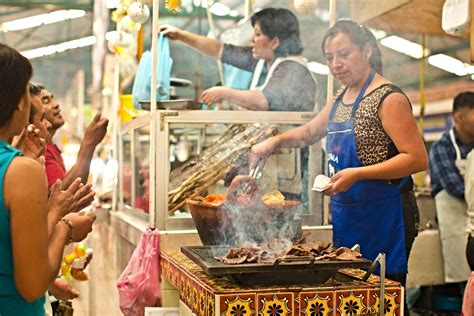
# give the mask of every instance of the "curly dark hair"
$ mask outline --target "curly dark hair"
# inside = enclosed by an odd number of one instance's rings
[[[252,15],[251,20],[252,26],[259,22],[260,28],[265,35],[272,39],[278,37],[280,44],[275,51],[275,57],[294,55],[299,55],[302,53],[303,49],[300,37],[299,24],[297,17],[289,10],[282,8],[266,8]]]

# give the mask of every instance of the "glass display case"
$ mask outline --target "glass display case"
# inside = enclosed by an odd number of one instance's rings
[[[313,117],[314,113],[298,112],[205,111],[180,111],[156,110],[156,143],[152,145],[156,152],[156,161],[150,161],[150,138],[151,114],[144,114],[122,125],[120,132],[120,183],[119,206],[121,210],[141,217],[145,220],[149,219],[150,190],[155,190],[156,198],[155,226],[164,231],[194,229],[194,224],[186,204],[186,198],[218,193],[225,194],[232,179],[238,174],[248,174],[249,151],[252,145],[275,134],[305,123]],[[269,158],[262,170],[258,185],[260,195],[278,189],[287,199],[300,201],[297,216],[302,219],[303,225],[318,226],[328,221],[324,217],[322,195],[311,191],[312,182],[317,174],[323,173],[323,161],[320,143],[316,143],[308,148],[280,150]],[[150,188],[150,165],[155,164],[156,188]]]

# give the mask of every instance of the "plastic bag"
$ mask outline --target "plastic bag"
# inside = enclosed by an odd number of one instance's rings
[[[144,308],[155,306],[159,303],[161,295],[161,291],[159,271],[159,258],[160,254],[159,233],[157,229],[152,230],[148,228],[145,232],[133,253],[127,266],[120,276],[117,282],[117,286],[119,294],[119,303],[121,311],[127,316],[133,316],[144,315]]]
[[[158,38],[157,49],[158,59],[156,73],[157,77],[156,98],[158,100],[168,100],[170,97],[170,78],[173,61],[170,55],[169,39],[160,33]],[[132,91],[133,104],[136,109],[141,109],[139,102],[144,101],[150,101],[151,95],[151,82],[152,56],[150,50],[143,53],[137,69]]]

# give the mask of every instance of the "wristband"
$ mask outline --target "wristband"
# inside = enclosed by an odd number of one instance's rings
[[[73,237],[74,227],[73,222],[68,219],[64,218],[62,218],[61,221],[65,223],[69,228],[70,230],[70,234],[68,240],[66,244],[67,245],[71,244],[73,242],[72,235]]]

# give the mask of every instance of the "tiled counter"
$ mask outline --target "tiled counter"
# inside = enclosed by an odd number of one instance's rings
[[[209,276],[198,266],[184,255],[178,252],[169,252],[161,254],[161,277],[178,289],[180,301],[184,303],[195,315],[227,315],[231,316],[254,315],[269,315],[273,316],[294,315],[366,315],[379,313],[379,277],[371,276],[367,282],[356,280],[364,275],[365,271],[350,269],[339,270],[336,280],[330,281],[322,285],[277,286],[240,286],[224,277]],[[385,305],[385,315],[400,315],[403,308],[403,287],[397,282],[386,280]]]

